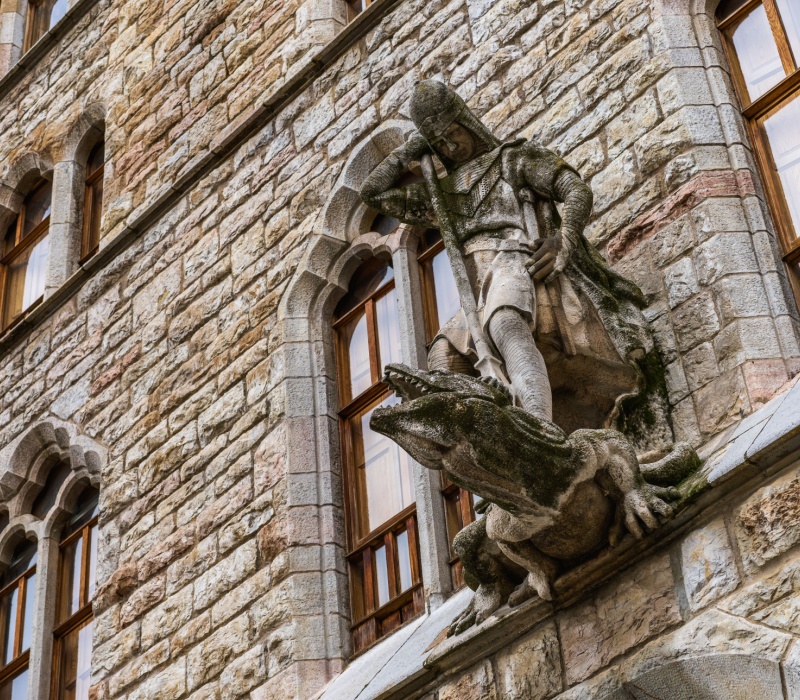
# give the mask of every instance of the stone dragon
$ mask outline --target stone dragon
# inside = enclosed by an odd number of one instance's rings
[[[517,605],[535,594],[550,600],[554,578],[564,565],[581,560],[608,544],[615,545],[627,530],[639,538],[671,516],[678,491],[673,487],[699,467],[698,455],[687,443],[677,443],[668,455],[650,464],[640,464],[632,445],[622,433],[611,429],[579,429],[568,435],[555,424],[515,407],[509,390],[496,380],[442,371],[415,370],[401,364],[387,365],[384,379],[403,400],[400,405],[374,410],[370,428],[394,440],[425,468],[444,471],[453,482],[483,498],[484,515],[457,534],[454,546],[464,568],[465,580],[476,593],[467,609],[450,627],[453,635],[485,620],[503,604]]]

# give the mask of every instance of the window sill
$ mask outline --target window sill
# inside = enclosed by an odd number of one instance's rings
[[[0,80],[0,101],[4,98],[58,43],[89,11],[93,6],[97,4],[98,0],[78,0],[53,27],[26,52],[19,59]]]

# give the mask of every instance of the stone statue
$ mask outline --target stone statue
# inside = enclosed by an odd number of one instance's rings
[[[425,467],[445,471],[453,482],[486,499],[486,516],[464,529],[455,541],[468,584],[477,591],[471,606],[451,630],[457,632],[486,618],[504,602],[515,604],[535,593],[548,599],[562,562],[574,562],[621,538],[625,528],[638,538],[674,512],[666,501],[677,496],[673,487],[698,466],[698,458],[689,445],[679,445],[644,471],[653,483],[644,480],[636,451],[659,449],[662,455],[672,443],[662,367],[643,313],[644,297],[637,287],[611,270],[583,234],[592,207],[592,193],[576,171],[556,154],[529,140],[499,141],[454,91],[438,81],[421,81],[411,97],[410,112],[418,131],[374,168],[360,191],[367,205],[407,223],[440,228],[461,299],[463,310],[444,326],[430,346],[427,372],[389,365],[385,378],[405,401],[401,405],[374,411],[371,428],[393,439]],[[396,182],[419,162],[425,181],[402,185]],[[431,157],[436,155],[447,174],[439,179]]]
[[[442,371],[415,370],[402,365],[388,365],[383,378],[404,401],[395,407],[375,409],[371,422],[372,429],[393,439],[424,467],[445,471],[451,481],[489,501],[484,517],[467,526],[456,537],[453,545],[462,563],[467,583],[477,592],[468,608],[450,629],[455,634],[485,619],[502,604],[517,605],[535,594],[550,601],[552,583],[565,562],[578,561],[608,544],[615,545],[627,529],[638,538],[674,513],[669,502],[680,497],[673,485],[683,481],[699,467],[698,457],[689,445],[681,443],[660,460],[641,466],[632,445],[620,432],[609,429],[581,429],[567,436],[557,425],[513,406],[508,388],[495,380]]]
[[[524,138],[502,144],[451,89],[438,81],[421,81],[411,98],[410,112],[418,131],[379,164],[366,180],[360,193],[367,205],[407,223],[453,229],[478,308],[480,329],[491,349],[502,363],[518,405],[534,415],[555,422],[568,432],[581,427],[621,426],[641,449],[663,448],[673,440],[666,416],[666,396],[663,373],[641,310],[646,304],[640,289],[611,270],[583,234],[592,206],[592,193],[572,167],[550,150]],[[476,359],[473,341],[463,314],[458,314],[436,336],[429,351],[428,369],[470,371]],[[448,171],[438,186],[449,220],[440,223],[434,213],[428,184],[422,181],[398,187],[395,183],[416,161],[433,152]]]

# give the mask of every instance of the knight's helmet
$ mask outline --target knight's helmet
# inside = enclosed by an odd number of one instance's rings
[[[461,97],[453,90],[442,82],[435,80],[424,80],[417,82],[411,98],[409,108],[411,117],[416,127],[429,143],[433,146],[440,140],[448,128],[455,122],[469,131],[480,145],[487,151],[493,150],[502,144],[481,121],[469,109]]]

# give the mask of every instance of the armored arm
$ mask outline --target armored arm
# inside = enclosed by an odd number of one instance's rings
[[[538,248],[527,267],[536,280],[550,281],[564,270],[579,242],[590,215],[593,201],[591,190],[581,179],[576,171],[554,153],[533,142],[528,142],[520,153],[518,163],[521,186],[529,188],[545,201],[563,203],[560,227],[554,236],[539,240],[536,244]]]
[[[572,169],[561,169],[557,176],[554,185],[554,192],[557,199],[563,202],[562,215],[562,221],[560,229],[560,244],[556,259],[554,270],[552,274],[557,274],[563,270],[579,242],[580,237],[589,219],[593,202],[593,196],[590,189]]]
[[[412,161],[417,160],[430,149],[422,135],[414,134],[407,143],[391,152],[367,177],[360,191],[361,198],[370,207],[407,223],[429,225],[434,222],[430,203],[424,183],[416,183],[403,186],[394,186],[398,179],[407,172]]]

